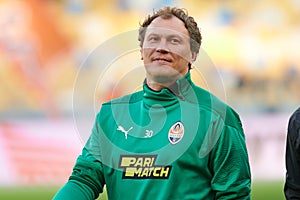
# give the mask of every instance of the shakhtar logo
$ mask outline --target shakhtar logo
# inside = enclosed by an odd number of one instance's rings
[[[184,128],[183,124],[179,121],[175,123],[170,129],[168,134],[168,138],[171,144],[175,144],[179,142],[183,137],[184,133]]]
[[[121,155],[120,157],[119,168],[123,168],[123,174],[122,178],[125,179],[168,179],[171,171],[172,166],[163,166],[155,165],[155,160],[156,162],[157,155],[146,155],[142,156],[130,155]]]

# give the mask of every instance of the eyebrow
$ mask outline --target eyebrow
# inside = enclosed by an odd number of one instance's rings
[[[188,37],[182,34],[167,34],[166,36],[167,38],[174,37],[178,37],[182,39],[187,38],[188,38]],[[153,33],[149,33],[151,34],[147,35],[147,39],[148,38],[152,36],[161,36],[166,34]]]

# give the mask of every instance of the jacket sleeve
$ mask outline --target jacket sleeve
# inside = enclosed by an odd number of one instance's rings
[[[294,112],[292,116],[290,118],[288,126],[288,130],[286,144],[286,180],[284,190],[285,196],[287,200],[294,199],[300,199],[300,107],[298,110]]]
[[[103,166],[101,160],[100,140],[99,135],[99,128],[97,120],[96,120],[91,134],[87,142],[82,151],[82,154],[78,157],[73,170],[72,174],[69,178],[68,182],[61,188],[55,196],[53,200],[66,200],[70,199],[75,200],[92,200],[98,198],[99,194],[103,192],[103,188],[105,183],[103,172]]]
[[[90,200],[94,199],[93,194],[93,192],[88,186],[77,181],[71,180],[69,180],[57,193],[54,197],[53,200]]]
[[[235,127],[224,124],[223,125],[222,131],[216,144],[212,150],[210,157],[210,166],[213,176],[211,183],[211,188],[215,191],[216,195],[216,199],[244,199],[250,199],[251,183],[251,176],[248,155],[246,147],[245,138],[241,124],[237,119],[238,123]]]
[[[103,187],[105,183],[103,174],[103,170],[102,163],[97,160],[90,155],[84,147],[82,155],[79,156],[73,169],[72,175],[70,177],[68,181],[58,192],[54,198],[54,200],[65,200],[69,199],[76,200],[92,200],[98,198],[99,194],[103,192]]]

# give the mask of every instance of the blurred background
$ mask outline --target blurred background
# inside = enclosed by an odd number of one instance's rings
[[[127,93],[130,87],[131,92],[140,88],[144,76],[142,70],[137,70],[140,75],[134,79],[123,78],[129,69],[123,66],[111,71],[103,66],[85,61],[91,52],[116,35],[137,29],[141,21],[155,9],[167,5],[186,8],[190,15],[194,17],[200,27],[203,39],[202,49],[211,60],[215,70],[206,70],[204,80],[197,80],[202,68],[196,66],[194,79],[200,83],[220,83],[221,77],[222,90],[207,87],[216,95],[225,101],[239,113],[244,126],[249,154],[253,179],[253,199],[283,199],[283,186],[285,175],[285,142],[288,119],[291,114],[300,104],[300,52],[297,48],[300,44],[300,0],[262,0],[253,2],[249,0],[198,1],[192,0],[149,0],[145,1],[119,0],[0,0],[0,170],[0,199],[51,199],[56,190],[67,180],[77,156],[80,152],[86,138],[78,132],[85,131],[88,136],[95,112],[105,100]],[[136,34],[135,55],[127,54],[125,65],[141,66]],[[101,80],[92,86],[89,81],[98,68],[102,69]],[[121,41],[105,50],[109,53],[123,45],[128,47],[128,41]],[[88,88],[93,89],[93,96],[84,93]],[[76,98],[81,98],[74,101],[74,92],[80,92]],[[94,59],[103,59],[103,55],[97,55]],[[76,83],[80,78],[80,90]],[[113,62],[120,65],[125,62]],[[129,71],[134,72],[135,68]]]

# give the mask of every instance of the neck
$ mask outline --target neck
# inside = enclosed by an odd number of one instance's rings
[[[183,75],[181,74],[180,76],[174,77],[170,78],[172,77],[165,78],[167,77],[156,77],[156,79],[146,75],[146,83],[148,86],[150,88],[155,91],[160,91],[165,88],[169,88],[172,85],[179,79],[187,74],[188,72]]]
[[[174,83],[175,82],[171,83],[161,83],[153,81],[150,80],[150,82],[147,78],[146,82],[149,88],[150,88],[155,91],[160,91],[165,88],[166,88]]]

